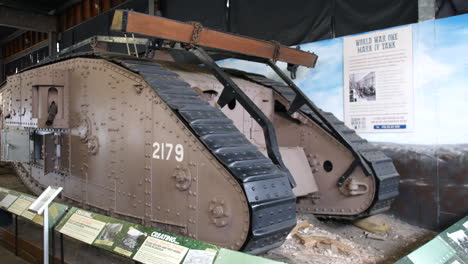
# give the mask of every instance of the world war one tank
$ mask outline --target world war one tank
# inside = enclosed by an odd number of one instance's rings
[[[285,82],[278,82],[256,74],[220,68],[203,49],[193,44],[178,51],[192,54],[201,61],[193,64],[185,64],[170,56],[170,46],[160,50],[168,54],[150,59],[111,53],[78,53],[48,60],[9,77],[0,90],[1,108],[1,160],[12,162],[20,178],[31,191],[37,194],[50,185],[63,187],[62,199],[82,208],[169,231],[229,248],[257,254],[281,245],[296,222],[296,211],[315,214],[319,216],[351,220],[387,210],[398,192],[398,175],[390,159],[355,133],[330,113],[322,112],[271,61],[267,61]],[[172,61],[158,59],[170,57]]]

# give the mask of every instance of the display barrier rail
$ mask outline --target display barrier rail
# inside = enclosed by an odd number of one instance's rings
[[[28,210],[29,206],[35,201],[37,197],[31,195],[0,187],[0,209],[4,210],[10,213],[14,216],[14,252],[17,257],[19,254],[19,249],[21,245],[26,245],[25,241],[19,244],[18,216],[28,221],[41,226],[43,225],[43,216],[34,213]],[[49,208],[49,218],[48,224],[51,231],[52,255],[52,259],[55,259],[56,248],[55,247],[55,227],[69,209],[69,206],[53,202]],[[63,235],[60,233],[60,262],[64,264],[63,239]]]
[[[217,246],[153,228],[125,221],[100,214],[54,202],[49,209],[49,226],[52,230],[51,235],[58,231],[60,235],[60,261],[64,264],[63,235],[110,252],[138,263],[159,263],[178,264],[201,263],[223,264],[232,263],[249,263],[272,264],[279,262],[223,248]],[[18,248],[27,242],[18,243],[18,216],[36,224],[42,225],[42,217],[26,210],[37,197],[0,187],[0,208],[13,214],[15,219],[14,247],[16,255],[18,255]],[[55,235],[52,235],[52,259],[55,259]]]

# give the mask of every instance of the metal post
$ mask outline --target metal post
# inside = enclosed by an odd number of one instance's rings
[[[63,239],[63,235],[64,234],[60,233],[60,250],[61,260],[61,264],[64,264],[64,250]]]
[[[55,233],[54,228],[52,228],[50,229],[51,233],[51,237],[52,251],[52,263],[56,264],[55,263],[55,245],[56,247],[55,242]]]
[[[148,14],[154,16],[155,14],[155,0],[148,0]]]
[[[3,82],[5,78],[5,68],[4,61],[1,57],[0,59],[0,84],[3,83]]]
[[[53,57],[54,56],[57,54],[57,33],[55,32],[49,32],[48,35],[48,39],[49,53],[49,57]]]
[[[18,256],[18,217],[19,216],[15,215],[15,255]]]
[[[50,263],[49,262],[49,220],[48,205],[46,205],[43,214],[44,235],[43,234],[44,253],[44,259],[43,263],[46,264]]]
[[[51,203],[63,189],[62,187],[53,187],[49,186],[29,207],[28,210],[35,213],[43,216],[43,241],[44,259],[43,264],[49,264],[49,232],[50,228],[49,223],[49,206]],[[55,242],[54,245],[55,247]]]
[[[418,9],[419,19],[420,23],[422,21],[431,20],[435,19],[436,9],[436,0],[418,0]]]

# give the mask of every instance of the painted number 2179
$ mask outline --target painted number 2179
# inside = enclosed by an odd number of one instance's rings
[[[170,160],[174,155],[175,160],[178,162],[182,162],[184,157],[184,150],[182,145],[180,144],[176,144],[174,148],[174,144],[170,143],[164,143],[154,142],[153,145],[154,150],[153,153],[153,158],[155,159],[166,160]]]

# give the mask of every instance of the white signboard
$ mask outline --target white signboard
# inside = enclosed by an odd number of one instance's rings
[[[344,112],[346,125],[354,129],[358,132],[406,132],[413,129],[414,116],[413,109],[413,63],[412,40],[412,26],[407,26],[344,38]]]
[[[145,264],[179,264],[187,253],[188,248],[172,243],[165,241],[149,236],[141,246],[133,258],[133,259]]]
[[[77,210],[68,220],[59,232],[89,244],[92,244],[101,231],[104,227],[106,223],[104,222],[93,219],[91,212],[86,212],[81,210]]]

